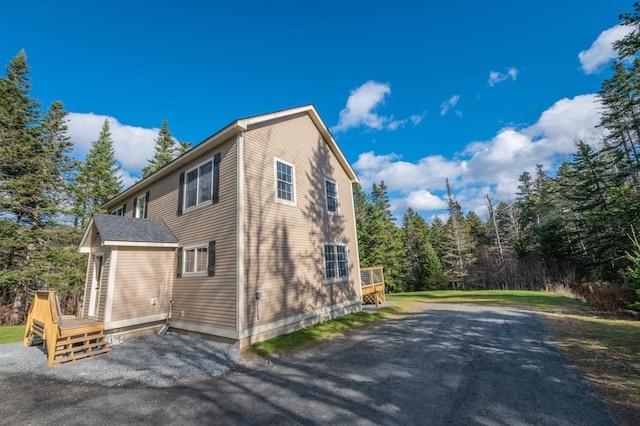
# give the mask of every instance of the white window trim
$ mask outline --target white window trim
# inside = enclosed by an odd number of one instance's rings
[[[331,179],[325,177],[324,181],[325,193],[325,201],[326,209],[329,214],[336,215],[340,215],[340,206],[338,194],[338,187],[337,182]],[[329,210],[329,199],[327,195],[327,182],[328,182],[332,183],[335,187],[335,192],[336,210],[334,211]]]
[[[274,194],[276,202],[288,205],[297,206],[296,185],[296,178],[295,165],[274,156]],[[278,197],[278,179],[277,172],[278,174],[277,166],[278,162],[288,166],[292,168],[292,183],[291,181],[292,189],[292,201],[282,199]]]
[[[345,244],[336,243],[332,242],[322,242],[322,254],[323,268],[324,282],[327,284],[348,281],[350,277],[349,253],[348,246]],[[326,278],[326,273],[325,246],[328,245],[334,247],[341,246],[345,248],[347,276],[337,276],[334,278]],[[338,255],[337,248],[334,252],[336,259],[336,273],[337,275],[339,270],[338,263]]]
[[[199,168],[207,163],[211,163],[212,167],[211,172],[211,187],[213,190],[213,177],[214,157],[212,157],[207,160],[205,160],[190,168],[184,171],[183,196],[183,210],[184,212],[193,210],[203,206],[211,204],[211,198],[207,202],[197,203],[200,197],[199,189],[200,177],[198,174],[198,180],[196,196],[196,204],[192,206],[187,207],[187,175],[195,169],[199,171]],[[211,197],[213,196],[211,193]]]
[[[124,206],[122,206],[110,212],[109,214],[117,216],[124,216]],[[121,211],[123,213],[119,214],[117,213]]]
[[[186,246],[182,248],[182,276],[208,276],[208,259],[209,255],[208,250],[209,243],[206,243],[199,244],[190,246]],[[187,262],[187,252],[195,249],[194,266],[194,270],[197,263],[197,248],[207,248],[205,271],[190,272],[186,272]]]
[[[148,207],[146,201],[146,192],[141,195],[137,197],[136,198],[136,204],[135,202],[136,207],[133,213],[134,217],[137,218],[144,218],[144,214],[146,210]],[[144,209],[141,216],[137,215],[140,207],[140,200],[142,200],[144,204]]]

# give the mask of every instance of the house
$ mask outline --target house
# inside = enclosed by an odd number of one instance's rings
[[[89,253],[82,316],[103,322],[105,333],[114,336],[154,332],[167,319],[169,302],[173,300],[170,324],[172,330],[230,342],[242,347],[322,321],[360,310],[362,298],[352,188],[357,177],[313,106],[309,105],[267,114],[236,120],[164,167],[121,193],[104,205],[110,215],[93,215],[79,247],[80,252]]]

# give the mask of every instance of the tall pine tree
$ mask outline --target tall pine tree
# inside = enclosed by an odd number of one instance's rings
[[[156,139],[155,138],[154,152],[152,158],[148,160],[148,165],[142,169],[142,177],[145,178],[172,161],[180,148],[176,148],[176,143],[169,129],[167,120],[165,119]]]
[[[105,119],[101,131],[97,140],[92,142],[92,146],[85,159],[84,163],[80,168],[80,174],[78,178],[80,194],[78,198],[83,199],[86,203],[85,215],[89,215],[94,212],[101,212],[100,207],[106,202],[120,192],[122,188],[122,180],[118,175],[120,167],[116,165],[115,152],[111,136],[109,122]]]

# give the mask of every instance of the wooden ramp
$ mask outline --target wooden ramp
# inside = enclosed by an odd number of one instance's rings
[[[375,267],[361,268],[361,279],[363,303],[375,304],[377,309],[385,300],[385,288],[383,270],[383,266],[377,266]]]
[[[108,346],[104,334],[103,323],[98,321],[86,318],[79,318],[63,319],[61,313],[57,297],[54,291],[38,291],[35,296],[34,302],[28,315],[23,345],[28,346],[32,345],[36,337],[40,337],[46,350],[49,366],[58,365],[82,359],[94,357],[105,354],[111,350]]]

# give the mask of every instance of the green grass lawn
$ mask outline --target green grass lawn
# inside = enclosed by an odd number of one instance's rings
[[[20,326],[12,326],[0,327],[0,344],[10,343],[15,342],[22,341],[24,336],[25,330],[25,326],[24,325]]]

